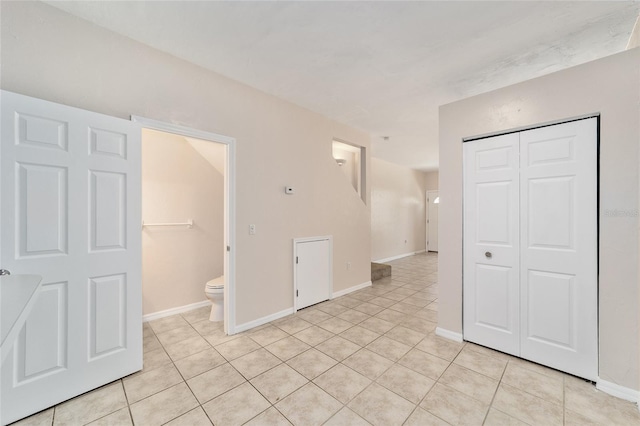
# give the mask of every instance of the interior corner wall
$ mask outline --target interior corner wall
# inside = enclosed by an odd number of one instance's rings
[[[232,137],[236,139],[236,326],[242,325],[293,308],[293,238],[333,235],[334,253],[334,292],[347,289],[370,281],[370,197],[367,192],[364,202],[347,182],[332,156],[332,140],[339,139],[369,149],[370,139],[368,134],[154,49],[70,15],[41,2],[1,2],[1,89],[126,119],[136,115]],[[285,195],[284,186],[294,186],[296,193]],[[249,224],[256,225],[256,235],[248,235]]]
[[[432,190],[438,190],[439,188],[439,173],[440,172],[436,171],[425,172],[425,186],[427,191]]]
[[[374,261],[426,250],[426,223],[425,202],[426,198],[425,173],[401,166],[376,158],[372,158],[371,173],[371,258]]]
[[[438,327],[462,334],[462,310],[463,170],[462,143],[463,138],[528,127],[591,114],[600,114],[599,241],[599,378],[634,391],[640,389],[639,370],[639,305],[640,301],[638,267],[639,242],[638,211],[639,192],[640,88],[640,49],[633,49],[595,61],[440,107],[439,129],[440,175],[440,191],[447,196],[440,205],[439,281],[440,285]]]
[[[207,300],[204,290],[206,282],[224,274],[224,175],[195,150],[185,138],[173,134],[143,129],[142,136],[142,218],[145,223],[179,223],[193,220],[194,226],[190,228],[183,226],[162,227],[144,226],[142,232],[142,260],[143,316]],[[225,156],[225,151],[221,150],[220,155]]]

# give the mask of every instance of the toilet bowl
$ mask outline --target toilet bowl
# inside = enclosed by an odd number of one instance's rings
[[[205,292],[207,298],[212,302],[212,306],[209,321],[222,321],[224,317],[224,287],[225,279],[224,275],[211,280],[206,283]]]

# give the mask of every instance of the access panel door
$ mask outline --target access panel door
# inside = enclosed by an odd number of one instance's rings
[[[519,212],[518,197],[519,139],[517,134],[509,134],[463,144],[465,175],[464,188],[464,285],[463,289],[464,319],[464,336],[467,340],[491,347],[507,353],[518,355],[520,342],[519,294]]]
[[[298,310],[323,301],[330,299],[332,292],[332,271],[331,240],[328,238],[313,240],[298,240],[294,241],[294,249],[295,263],[294,267],[295,281],[295,309]]]
[[[597,332],[597,118],[593,118],[521,132],[520,136],[521,150],[520,195],[521,229],[521,357],[526,358],[581,377],[596,380],[598,351]]]
[[[2,364],[0,408],[3,425],[142,369],[140,202],[140,129],[132,122],[3,91],[1,101],[1,174],[0,267],[16,274],[35,274],[43,277],[43,285],[33,308],[10,353]]]

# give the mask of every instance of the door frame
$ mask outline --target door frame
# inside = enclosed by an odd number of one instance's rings
[[[132,115],[130,120],[140,124],[141,128],[156,130],[174,134],[223,144],[227,146],[227,156],[226,160],[224,201],[225,205],[224,213],[226,226],[224,231],[227,248],[225,259],[225,275],[226,281],[224,291],[224,330],[226,334],[231,335],[236,333],[236,236],[236,140],[232,137],[156,120],[139,116]]]
[[[297,265],[296,261],[297,253],[297,243],[320,241],[329,240],[329,257],[330,261],[329,266],[329,279],[327,291],[329,300],[333,299],[333,238],[330,234],[329,236],[324,236],[300,238],[293,238],[293,255],[292,259],[293,269],[293,291],[292,295],[293,301],[293,311],[294,313],[298,311],[298,306],[296,292],[298,288],[297,283]]]
[[[437,198],[439,196],[439,192],[438,188],[433,190],[428,190],[425,192],[427,201],[426,204],[426,238],[425,251],[428,252],[430,251],[428,241],[429,243],[429,226],[431,219],[429,213],[429,208],[430,208],[429,204],[430,194],[431,194],[435,193]],[[437,250],[433,252],[438,252],[438,250]]]

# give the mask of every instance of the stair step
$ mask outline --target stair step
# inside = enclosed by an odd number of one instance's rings
[[[375,263],[371,262],[371,282],[381,279],[385,277],[391,277],[392,269],[391,265],[383,264],[379,263]]]

